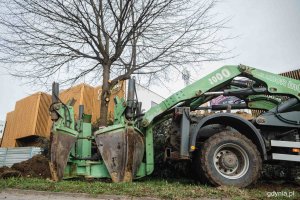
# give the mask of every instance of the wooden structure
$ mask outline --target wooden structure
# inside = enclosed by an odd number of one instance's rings
[[[74,107],[75,119],[78,119],[79,105],[84,105],[84,112],[87,114],[92,115],[93,113],[93,105],[97,100],[93,98],[94,94],[95,88],[86,84],[82,84],[75,86],[65,90],[60,93],[60,99],[65,103],[66,103],[72,99],[76,102],[75,103],[73,106]]]
[[[86,84],[82,84],[75,86],[61,92],[60,95],[60,99],[65,103],[69,101],[73,98],[75,101],[74,107],[75,117],[76,118],[78,117],[79,107],[79,105],[84,105],[84,113],[87,114],[92,115],[92,123],[96,123],[98,118],[100,117],[100,102],[101,86],[95,87],[90,86]],[[111,94],[110,100],[108,104],[108,120],[111,121],[113,120],[114,106],[114,102],[113,100],[115,96],[118,96],[119,98],[124,97],[125,93],[125,82],[121,82],[118,84],[112,89]]]
[[[39,92],[18,101],[15,106],[15,110],[7,114],[6,121],[6,126],[4,131],[3,138],[1,145],[3,147],[14,147],[19,146],[18,141],[22,144],[22,140],[30,136],[37,136],[48,137],[51,124],[49,116],[49,107],[51,100],[51,96],[45,93]]]
[[[300,69],[296,70],[295,70],[287,72],[281,73],[280,75],[291,78],[298,80],[300,80]]]
[[[49,113],[49,109],[51,102],[51,95],[40,92],[17,101],[14,111],[7,113],[6,121],[6,125],[1,143],[1,147],[33,146],[39,146],[37,143],[39,142],[38,137],[49,138],[52,122]],[[60,99],[65,103],[66,103],[73,98],[75,100],[74,109],[76,118],[78,117],[79,105],[84,105],[84,110],[85,114],[92,115],[92,123],[96,122],[100,115],[100,102],[98,97],[101,93],[101,87],[93,87],[86,84],[81,84],[62,91],[60,94]],[[113,120],[114,104],[113,98],[116,96],[124,97],[125,91],[125,86],[124,82],[120,82],[111,92],[111,97],[109,103],[108,119],[109,121]]]

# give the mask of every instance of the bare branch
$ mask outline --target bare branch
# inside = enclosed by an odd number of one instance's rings
[[[68,0],[2,0],[0,4],[2,8],[0,15],[0,62],[12,75],[27,79],[36,85],[38,82],[49,85],[47,81],[55,80],[73,84],[83,78],[87,81],[93,82],[102,80],[103,91],[101,100],[104,106],[109,89],[122,80],[128,79],[132,74],[136,74],[148,85],[153,78],[161,81],[161,77],[167,78],[171,71],[179,71],[186,67],[197,68],[201,62],[227,59],[230,51],[225,49],[223,43],[230,38],[219,34],[221,30],[225,29],[228,19],[219,19],[213,12],[216,1],[212,0]]]

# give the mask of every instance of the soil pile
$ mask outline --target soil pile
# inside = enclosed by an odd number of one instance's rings
[[[4,166],[5,167],[1,167],[0,170],[0,178],[4,178],[15,177],[19,177],[21,176],[21,172],[14,170],[8,167]]]
[[[26,177],[31,177],[42,178],[46,179],[47,178],[51,178],[51,174],[49,166],[49,161],[45,156],[41,155],[36,155],[30,159],[19,163],[14,164],[11,168],[5,167],[0,168],[0,178],[17,177],[21,177],[19,176]]]

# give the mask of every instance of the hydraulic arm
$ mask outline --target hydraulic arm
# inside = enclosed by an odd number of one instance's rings
[[[251,95],[265,94],[272,95],[284,95],[293,96],[299,99],[300,97],[300,88],[299,81],[261,70],[243,65],[237,66],[225,66],[215,71],[190,85],[175,93],[156,106],[147,111],[143,119],[143,126],[146,126],[150,124],[154,118],[173,108],[176,104],[183,102],[182,105],[189,106],[196,108],[211,99],[210,97],[219,95],[230,96],[239,96],[250,99],[255,97]],[[246,88],[232,89],[223,89],[230,85],[231,81],[235,78],[240,76],[248,77],[261,84],[261,87],[254,88],[254,86]],[[268,101],[274,99],[271,97],[264,100]],[[250,104],[248,108],[254,108]]]

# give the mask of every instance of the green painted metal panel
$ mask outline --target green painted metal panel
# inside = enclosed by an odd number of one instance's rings
[[[97,162],[89,161],[80,161],[76,160],[78,161],[73,161],[68,163],[67,167],[65,168],[64,179],[73,178],[82,176],[88,178],[110,178],[110,176],[105,165],[102,161]]]
[[[142,177],[146,176],[146,163],[142,162],[140,166],[136,175],[136,179],[142,178]]]
[[[80,156],[81,157],[90,157],[91,155],[91,141],[88,139],[84,139],[91,136],[92,125],[89,123],[82,123],[82,131],[79,133],[78,138],[82,138],[77,140],[77,150],[76,154]]]
[[[148,175],[152,173],[154,169],[154,156],[153,139],[153,127],[151,126],[147,128],[146,133],[145,143],[146,153],[146,174]]]
[[[262,81],[266,83],[268,87],[268,91],[273,94],[287,94],[292,95],[297,98],[300,99],[300,81],[290,78],[275,74],[266,71],[244,66],[243,71],[250,77],[252,77],[260,81]]]
[[[101,164],[97,164],[91,163],[90,172],[90,177],[99,178],[110,178],[109,172],[108,171],[104,163],[102,161]]]

